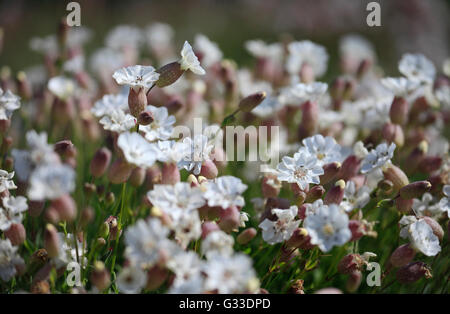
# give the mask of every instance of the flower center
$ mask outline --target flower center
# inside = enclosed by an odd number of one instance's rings
[[[296,169],[294,172],[294,176],[297,178],[302,178],[306,176],[307,172],[307,170],[302,166],[301,166],[297,168]]]
[[[332,225],[328,223],[323,226],[323,230],[324,234],[329,235],[335,234],[334,233],[334,229]]]

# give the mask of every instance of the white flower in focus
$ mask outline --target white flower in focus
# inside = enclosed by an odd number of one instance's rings
[[[16,189],[17,187],[12,179],[14,176],[14,172],[12,172],[8,173],[7,171],[0,169],[0,193],[2,193],[7,190]]]
[[[186,71],[189,70],[198,75],[203,75],[207,72],[201,67],[200,63],[191,46],[187,41],[185,41],[181,53],[181,59],[179,62],[182,70]]]
[[[300,220],[295,219],[297,215],[298,210],[297,206],[292,206],[288,209],[271,209],[272,214],[277,215],[277,221],[272,221],[266,218],[266,219],[258,225],[263,230],[262,234],[264,241],[272,245],[276,243],[280,243],[289,239],[292,235],[294,231],[300,224]]]
[[[439,205],[440,206],[442,211],[447,211],[449,219],[450,217],[450,185],[444,185],[443,190],[443,192],[445,196],[440,200]]]
[[[154,186],[154,189],[148,192],[147,196],[151,203],[166,213],[175,221],[179,219],[183,213],[193,211],[201,207],[205,204],[205,199],[203,198],[202,191],[197,187],[192,187],[188,182],[178,182],[174,185],[166,185],[158,184]]]
[[[340,204],[344,211],[349,212],[356,208],[362,209],[370,200],[370,195],[369,191],[370,189],[366,186],[361,187],[360,189],[356,190],[356,186],[353,181],[349,180],[346,184],[343,200]]]
[[[167,238],[169,231],[164,225],[162,225],[159,219],[150,219],[147,221],[140,219],[132,226],[125,231],[125,241],[126,245],[125,254],[128,259],[134,264],[140,267],[145,268],[150,267],[166,258],[171,257],[178,247],[174,243]]]
[[[206,256],[207,259],[211,259],[216,256],[224,257],[228,257],[232,255],[234,251],[233,252],[234,239],[232,236],[227,234],[221,230],[216,230],[211,232],[210,232],[202,242],[201,247],[201,251],[202,255]]]
[[[207,68],[216,63],[221,61],[223,55],[217,44],[213,42],[203,34],[198,34],[195,38],[194,46],[196,51],[200,52],[202,55],[202,64]]]
[[[24,265],[24,260],[17,254],[18,247],[12,246],[12,245],[9,239],[4,240],[0,239],[0,278],[2,281],[7,282],[15,276],[17,272],[16,266],[20,265]]]
[[[150,105],[144,110],[149,111],[153,114],[153,121],[148,125],[140,127],[140,131],[144,132],[145,136],[147,140],[152,142],[158,140],[165,140],[169,139],[172,135],[173,130],[173,126],[176,121],[175,117],[173,115],[169,115],[166,107],[155,107]]]
[[[130,114],[126,113],[122,110],[114,110],[109,112],[100,119],[99,122],[103,127],[106,130],[118,133],[126,132],[135,126],[137,121],[135,117]]]
[[[0,87],[0,120],[7,120],[11,118],[12,112],[20,108],[20,97],[17,96],[10,91],[8,89],[5,93]]]
[[[392,159],[396,146],[393,142],[389,146],[385,143],[381,143],[374,149],[372,149],[362,162],[361,171],[364,174],[379,168],[381,168]]]
[[[304,225],[308,232],[311,238],[311,243],[317,245],[323,252],[327,252],[331,250],[333,246],[339,246],[344,244],[350,240],[352,234],[348,226],[349,220],[347,214],[343,212],[339,206],[335,204],[328,205],[330,206],[324,205],[319,207],[315,213],[306,217],[304,223]]]
[[[12,224],[17,224],[22,222],[22,213],[27,211],[28,207],[26,198],[22,196],[16,196],[18,197],[11,196],[3,198],[3,208],[0,208],[0,230],[5,231],[9,229]]]
[[[305,147],[300,149],[301,150],[305,149],[311,154],[316,156],[320,166],[333,162],[339,162],[342,160],[341,151],[341,146],[337,143],[335,139],[329,136],[323,137],[320,133],[311,137],[305,138],[302,142]]]
[[[177,163],[183,159],[183,158],[189,154],[190,150],[190,146],[183,142],[178,142],[171,140],[164,141],[157,141],[157,147],[159,151],[158,154],[158,160],[162,162],[173,163]]]
[[[142,87],[145,92],[157,81],[159,77],[159,73],[156,72],[154,67],[150,66],[134,65],[136,66],[131,66],[122,68],[116,71],[112,76],[119,85],[124,85],[128,86],[134,89],[137,93]]]
[[[414,216],[403,216],[399,223],[403,227],[400,232],[401,237],[409,240],[412,247],[417,250],[421,252],[427,256],[434,256],[438,254],[441,250],[438,237],[434,234],[432,229],[425,220],[421,219],[417,220]]]
[[[233,176],[222,176],[217,178],[212,182],[208,182],[206,192],[203,194],[208,203],[210,207],[220,206],[224,209],[228,208],[232,206],[242,207],[245,205],[245,201],[241,194],[247,189],[247,185],[243,184],[241,180]]]
[[[119,135],[117,142],[118,147],[121,149],[125,158],[128,163],[145,169],[151,167],[155,163],[158,156],[158,151],[155,144],[150,143],[143,138],[139,133],[135,132],[131,133],[130,132],[126,132]]]
[[[310,183],[315,184],[319,184],[320,182],[319,176],[325,173],[324,171],[318,162],[317,157],[305,151],[300,151],[295,153],[293,158],[287,156],[283,157],[282,161],[277,167],[278,174],[277,176],[279,181],[285,181],[289,183],[295,183],[302,189],[306,189]]]
[[[111,112],[119,110],[124,111],[128,110],[128,99],[127,95],[123,94],[111,95],[113,94],[108,94],[103,96],[100,100],[96,101],[94,105],[90,110],[92,114],[97,117],[102,117],[111,114]]]
[[[147,279],[147,274],[138,267],[132,265],[123,268],[117,276],[116,281],[117,287],[121,293],[128,294],[136,294],[140,292],[144,287],[146,283]]]
[[[194,139],[187,137],[183,139],[183,143],[184,143],[190,147],[190,153],[179,162],[179,167],[186,169],[188,171],[192,171],[195,175],[199,175],[201,169],[202,163],[206,160],[211,160],[210,155],[214,147],[209,141],[207,136],[200,134],[194,135]]]
[[[320,77],[326,72],[327,68],[328,59],[328,55],[324,47],[320,45],[314,43],[308,40],[290,43],[288,46],[289,55],[286,64],[286,68],[289,73],[293,75],[298,75],[303,65],[307,65],[311,67],[314,73],[315,77]]]
[[[399,63],[398,67],[400,72],[409,79],[416,81],[420,83],[425,83],[429,84],[433,83],[436,74],[436,70],[432,62],[428,59],[422,54],[412,54],[408,53],[403,55]]]
[[[412,92],[416,90],[420,87],[420,83],[416,81],[411,80],[407,78],[401,77],[396,78],[390,77],[385,78],[381,79],[381,84],[389,90],[396,96],[399,96],[404,97],[412,93]]]
[[[73,192],[75,188],[75,170],[69,166],[60,164],[46,164],[38,167],[32,172],[29,180],[28,199],[39,201],[47,199],[51,200],[56,199],[66,194]]]
[[[423,194],[421,200],[417,199],[414,199],[413,202],[412,208],[417,217],[423,216],[427,216],[435,218],[439,218],[443,213],[447,211],[444,206],[440,206],[439,202],[432,204],[433,200],[433,196],[429,193],[428,192]]]
[[[71,79],[63,76],[57,76],[52,78],[51,78],[48,83],[48,88],[52,94],[53,94],[57,97],[62,100],[65,100],[74,95],[75,92],[77,87],[75,82]]]

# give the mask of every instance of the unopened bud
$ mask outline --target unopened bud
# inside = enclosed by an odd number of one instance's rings
[[[431,183],[427,181],[418,181],[409,184],[400,189],[400,196],[404,199],[411,199],[421,197],[423,194],[431,189]]]
[[[410,154],[406,159],[405,162],[405,169],[408,174],[410,174],[414,173],[417,168],[419,164],[425,156],[428,151],[428,143],[424,140],[419,143],[419,144]]]
[[[351,155],[346,158],[342,164],[340,171],[338,175],[339,178],[347,181],[358,174],[360,167],[360,161],[355,155]]]
[[[141,88],[137,91],[134,90],[136,89],[130,88],[128,98],[128,105],[130,112],[134,117],[138,118],[140,113],[144,111],[147,105],[147,97],[144,88]]]
[[[91,162],[90,167],[91,174],[95,177],[101,177],[105,172],[108,167],[111,160],[111,152],[109,149],[105,148],[100,148],[95,154]]]
[[[162,177],[162,172],[160,166],[156,164],[154,164],[154,165],[146,170],[146,178],[145,185],[146,189],[151,190],[155,184],[157,184],[161,183]]]
[[[404,135],[402,127],[399,125],[390,123],[386,123],[383,127],[382,132],[383,138],[389,143],[395,143],[398,147],[402,147],[404,144],[405,138],[404,140]]]
[[[346,287],[347,291],[351,292],[355,292],[359,287],[361,283],[362,279],[362,275],[361,271],[355,271],[351,273],[348,278],[346,283]]]
[[[276,176],[272,175],[267,175],[262,178],[261,186],[262,192],[262,193],[265,198],[276,197],[277,197],[279,193],[281,188],[281,184],[278,180]]]
[[[121,235],[122,231],[120,230],[118,225],[117,218],[114,216],[109,216],[107,220],[106,221],[109,225],[109,236],[111,240],[116,240],[117,237]]]
[[[65,194],[57,199],[53,200],[51,204],[51,205],[58,213],[60,219],[64,221],[68,221],[69,222],[74,221],[77,215],[77,207],[75,202],[71,196],[67,194]]]
[[[349,254],[345,256],[339,261],[337,268],[338,272],[342,274],[351,274],[352,272],[359,271],[361,270],[364,263],[364,261],[359,254]]]
[[[155,265],[148,270],[147,274],[147,278],[146,289],[150,290],[150,291],[158,289],[165,281],[167,279],[168,275],[168,270],[165,268],[158,265]]]
[[[333,187],[329,190],[324,199],[324,204],[339,204],[342,202],[344,194],[345,186],[345,181],[341,179],[337,181]]]
[[[408,104],[405,98],[401,97],[395,97],[391,106],[390,111],[390,119],[392,123],[400,125],[404,125],[407,121],[408,117]]]
[[[44,234],[44,246],[50,258],[57,257],[59,253],[59,237],[56,228],[52,225],[47,223],[46,228]]]
[[[316,200],[320,199],[325,193],[325,188],[321,185],[317,185],[313,187],[312,187],[306,195],[305,203],[312,203]]]
[[[14,167],[14,159],[11,157],[9,156],[5,158],[4,161],[3,169],[9,172],[13,171]]]
[[[427,265],[425,263],[418,261],[419,262],[414,262],[404,266],[399,269],[396,274],[396,277],[399,282],[403,284],[408,284],[413,283],[417,281],[423,277],[430,278],[432,277],[431,272]]]
[[[152,112],[150,111],[143,111],[139,114],[138,119],[138,124],[145,126],[150,124],[154,121],[154,117]]]
[[[95,261],[97,262],[94,262],[94,268],[91,274],[90,278],[92,283],[100,292],[103,291],[108,288],[111,282],[110,278],[110,274],[108,270],[105,266],[103,262],[99,261]]]
[[[262,102],[266,97],[266,93],[264,92],[257,92],[246,97],[240,101],[239,106],[240,111],[245,112],[250,112]]]
[[[382,191],[385,194],[383,195],[388,195],[392,193],[394,190],[394,185],[392,181],[388,180],[384,179],[386,180],[383,180],[379,181],[377,185],[381,192]]]
[[[97,189],[96,185],[91,183],[85,182],[83,190],[87,197],[89,197],[96,193]]]
[[[306,229],[304,228],[298,228],[296,229],[295,229],[292,235],[286,243],[286,247],[291,248],[299,248],[305,246],[303,245],[308,245],[310,238]]]
[[[433,231],[434,234],[441,240],[442,240],[444,235],[444,231],[440,224],[437,221],[430,217],[426,216],[425,215],[422,219],[430,226]]]
[[[176,114],[182,107],[183,109],[183,103],[177,98],[175,98],[171,100],[166,104],[166,107],[168,111],[169,114]]]
[[[314,132],[317,126],[318,122],[319,111],[317,102],[312,101],[306,101],[302,106],[302,110],[303,114],[302,116],[301,127],[305,129],[308,134],[308,135]]]
[[[393,185],[394,191],[398,191],[399,190],[403,187],[409,184],[409,182],[408,178],[404,172],[398,167],[392,164],[387,167],[387,168],[383,170],[383,174],[386,180],[387,180],[391,181]]]
[[[331,162],[333,163],[329,163],[323,166],[324,174],[319,177],[320,179],[320,184],[324,185],[328,183],[334,179],[339,172],[341,168],[341,163],[337,162]]]
[[[160,74],[158,81],[156,82],[156,86],[161,87],[159,88],[163,87],[168,86],[176,82],[181,76],[184,72],[181,68],[180,64],[177,62],[174,62],[167,64],[162,67],[156,71]]]
[[[402,199],[401,197],[397,197],[395,200],[395,205],[398,211],[402,213],[407,214],[411,212],[412,207],[413,203],[413,199]]]
[[[108,172],[108,177],[111,183],[116,184],[118,184],[126,182],[129,178],[134,167],[130,165],[123,160],[119,158],[113,162]]]
[[[94,217],[94,211],[91,206],[90,208],[89,206],[82,210],[80,217],[80,223],[83,228],[93,221]]]
[[[115,196],[113,192],[108,192],[105,197],[105,201],[107,205],[110,205],[114,203],[115,201]]]
[[[243,230],[238,236],[236,240],[238,241],[236,242],[242,245],[246,244],[249,242],[256,236],[257,232],[255,228],[248,228],[244,230]]]
[[[442,158],[438,156],[425,156],[420,162],[418,166],[420,172],[428,174],[431,174],[436,171],[440,169],[442,162]]]
[[[106,221],[101,225],[99,232],[99,236],[106,239],[109,235],[110,224]]]
[[[219,230],[220,230],[219,226],[214,222],[210,221],[205,221],[202,225],[202,231],[201,238],[204,239],[212,232]]]
[[[24,227],[22,223],[13,223],[5,232],[4,230],[4,235],[9,239],[12,245],[17,246],[21,245],[25,241],[26,237],[26,232]]]
[[[392,266],[397,267],[401,267],[411,262],[416,254],[416,252],[409,244],[405,244],[400,246],[394,251],[390,257],[389,261]]]
[[[72,158],[76,156],[76,149],[72,142],[69,140],[63,140],[56,143],[55,143],[54,147],[54,151],[63,158]]]
[[[161,183],[164,184],[168,184],[173,185],[181,181],[180,172],[176,163],[164,163],[162,168],[162,172]]]
[[[208,179],[212,179],[216,178],[218,174],[218,170],[216,165],[215,164],[212,160],[205,160],[202,164],[200,174]]]
[[[240,222],[240,217],[239,210],[234,206],[233,206],[221,211],[220,214],[219,227],[224,231],[228,233],[229,233],[239,228]]]
[[[365,227],[363,223],[361,221],[357,220],[350,220],[349,223],[349,228],[351,232],[352,236],[350,240],[351,241],[356,241],[366,234],[365,231]]]
[[[142,185],[145,179],[146,172],[144,168],[138,167],[136,167],[132,172],[129,179],[130,184],[135,187],[138,187]]]

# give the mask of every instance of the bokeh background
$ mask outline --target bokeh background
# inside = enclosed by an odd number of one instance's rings
[[[331,58],[328,75],[332,76],[337,69],[337,50],[339,38],[345,33],[359,33],[374,42],[381,65],[394,76],[398,59],[403,52],[422,52],[440,67],[444,59],[449,56],[450,12],[450,0],[379,0],[382,10],[381,27],[369,27],[366,23],[366,7],[369,0],[228,0],[184,0],[180,1],[162,0],[130,1],[117,0],[80,0],[81,10],[81,24],[89,28],[94,32],[94,36],[87,46],[87,53],[103,45],[105,34],[114,26],[121,24],[130,24],[143,27],[154,22],[163,22],[172,25],[176,32],[176,39],[181,43],[185,40],[193,39],[195,34],[202,33],[219,44],[226,57],[235,59],[241,66],[252,61],[242,44],[249,39],[260,38],[269,41],[279,40],[281,36],[291,36],[297,40],[310,39],[326,46]],[[67,14],[66,6],[70,1],[28,0],[0,0],[0,25],[4,30],[3,50],[0,56],[0,66],[7,65],[14,71],[18,71],[41,61],[41,57],[29,48],[29,40],[36,36],[40,37],[54,33],[60,18]]]

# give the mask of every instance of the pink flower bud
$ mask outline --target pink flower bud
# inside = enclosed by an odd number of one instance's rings
[[[431,174],[436,171],[440,169],[442,162],[442,158],[438,156],[425,156],[420,162],[418,166],[420,172],[428,174]]]
[[[242,112],[250,112],[262,102],[266,97],[266,93],[264,92],[257,92],[246,97],[241,100],[238,107]]]
[[[173,185],[180,181],[180,172],[176,163],[165,163],[163,164],[161,182],[163,184],[169,184]]]
[[[216,178],[218,174],[218,170],[215,164],[212,160],[207,160],[205,161],[204,161],[201,167],[200,175],[201,175],[207,178],[208,179],[212,179]]]
[[[26,237],[26,232],[24,227],[22,223],[14,223],[16,224],[11,224],[10,228],[5,231],[4,230],[5,237],[9,239],[12,245],[17,246],[21,245],[25,241]]]
[[[361,270],[363,265],[364,265],[364,261],[359,254],[348,254],[342,258],[338,264],[337,269],[339,273],[344,274],[350,274],[356,271],[360,271]]]
[[[346,283],[346,288],[348,292],[355,292],[359,287],[361,283],[362,279],[362,275],[361,271],[355,271],[351,273],[350,273]]]
[[[324,204],[328,205],[333,203],[338,204],[342,202],[344,194],[345,186],[345,181],[341,179],[342,180],[337,181],[333,187],[329,190],[324,199]]]
[[[147,279],[146,288],[151,291],[157,289],[164,283],[168,276],[168,270],[158,265],[154,266],[148,270],[147,275]]]
[[[83,227],[87,226],[87,225],[93,221],[95,215],[93,210],[92,207],[88,206],[82,210],[80,217],[80,225]]]
[[[160,166],[156,164],[146,170],[146,173],[145,186],[147,190],[151,190],[155,184],[157,184],[161,183],[162,179],[162,172]]]
[[[44,234],[44,247],[46,250],[49,258],[57,257],[59,253],[59,237],[56,228],[52,225],[47,223],[46,228]]]
[[[207,235],[214,231],[220,230],[219,225],[218,227],[217,223],[209,221],[205,221],[202,225],[202,233],[201,238],[204,239],[208,236]]]
[[[136,91],[132,88],[130,88],[128,98],[128,105],[130,112],[134,117],[138,118],[140,113],[144,111],[147,105],[147,98],[145,90],[141,88],[137,91]]]
[[[406,172],[406,173],[411,174],[415,172],[419,164],[425,156],[428,150],[428,143],[425,141],[421,141],[417,147],[413,149],[413,150],[406,159],[404,164],[405,164],[404,168]]]
[[[111,159],[111,153],[109,149],[105,148],[100,148],[95,154],[91,162],[90,166],[90,170],[91,174],[95,177],[100,177],[104,174],[110,163]]]
[[[322,198],[322,197],[325,193],[325,190],[323,186],[321,185],[316,185],[310,189],[306,196],[305,202],[308,203],[312,203],[316,200]]]
[[[339,178],[344,180],[347,181],[358,174],[360,167],[360,160],[354,155],[350,155],[350,156],[346,158],[342,164],[338,177]]]
[[[172,114],[177,114],[184,106],[183,102],[179,99],[177,98],[173,98],[166,104],[166,108],[167,108],[169,114],[174,115]]]
[[[45,220],[53,224],[56,224],[62,220],[60,219],[58,211],[53,207],[51,206],[47,208],[45,212]]]
[[[316,102],[308,101],[302,105],[302,110],[303,114],[302,117],[301,126],[305,129],[308,134],[308,135],[314,132],[317,126],[319,113],[318,110],[318,106]]]
[[[310,238],[306,229],[304,228],[296,228],[293,233],[292,235],[286,243],[286,247],[291,248],[298,248],[308,244],[310,239]]]
[[[408,104],[405,98],[401,97],[395,97],[392,104],[391,103],[390,114],[390,118],[393,124],[403,125],[407,122],[408,116]]]
[[[405,244],[400,246],[394,251],[390,257],[389,261],[392,266],[397,267],[401,267],[411,262],[416,254],[416,252],[409,244]]]
[[[156,71],[160,74],[158,81],[156,82],[156,86],[161,87],[159,88],[163,87],[168,86],[176,82],[181,76],[184,72],[181,68],[179,63],[177,62],[174,62],[167,64],[162,67]]]
[[[144,169],[140,167],[136,167],[131,173],[129,180],[130,184],[135,187],[138,187],[142,185],[145,179],[146,173],[145,169]]]
[[[70,221],[68,222],[74,221],[77,215],[77,209],[76,204],[72,197],[70,195],[66,194],[67,195],[64,195],[59,198],[52,201],[51,205],[58,213],[59,218],[64,221]]]
[[[413,283],[417,281],[423,277],[430,278],[432,277],[430,270],[426,264],[422,262],[418,261],[419,262],[414,262],[404,266],[399,269],[396,274],[397,281],[398,281],[403,284],[409,284]]]
[[[324,174],[320,176],[320,184],[324,185],[328,183],[333,180],[340,171],[342,165],[338,162],[333,162],[323,166]]]
[[[406,200],[401,198],[402,197],[397,197],[395,200],[395,204],[398,211],[405,214],[410,213],[412,208],[413,200],[414,199],[410,199]]]
[[[277,197],[280,191],[281,187],[281,183],[280,183],[275,175],[267,175],[262,178],[262,180],[261,187],[263,196],[266,198],[270,198],[270,197],[274,198]]]
[[[91,274],[90,279],[93,285],[101,292],[108,288],[109,287],[111,282],[110,278],[110,274],[108,270],[105,266],[103,262],[99,261],[95,261],[97,262],[94,262],[94,268]]]
[[[150,111],[142,111],[139,115],[137,120],[138,122],[138,124],[143,125],[145,126],[150,124],[154,121],[154,117],[152,112]]]
[[[444,231],[440,224],[437,221],[430,217],[426,216],[425,216],[421,218],[430,226],[433,231],[434,234],[442,241],[444,235]]]
[[[350,220],[349,223],[349,228],[352,234],[350,241],[356,241],[366,234],[366,232],[365,234],[366,229],[364,225],[361,221],[357,220]]]
[[[72,142],[69,140],[63,140],[56,143],[55,143],[54,147],[54,151],[58,154],[63,158],[72,158],[76,156],[76,149]]]
[[[129,178],[134,167],[130,165],[123,160],[119,158],[114,161],[109,169],[108,174],[108,178],[112,184],[118,184],[126,182]]]
[[[421,197],[423,194],[431,189],[431,183],[427,181],[418,181],[409,184],[401,188],[399,192],[401,197],[404,199],[411,199]]]
[[[236,239],[238,244],[244,245],[251,241],[255,236],[256,236],[257,232],[255,228],[248,228],[244,230],[237,236],[237,238]]]
[[[393,185],[394,191],[398,191],[399,190],[406,185],[410,183],[409,182],[408,178],[404,172],[398,167],[392,164],[387,167],[389,168],[383,170],[383,174],[386,180],[392,181]]]
[[[238,229],[240,222],[240,217],[239,210],[234,206],[233,206],[221,211],[220,214],[219,227],[224,231],[228,233],[229,233],[237,229]]]
[[[400,125],[390,123],[386,123],[383,127],[382,132],[383,138],[389,143],[395,143],[398,147],[402,147],[404,144],[405,138],[404,140],[404,135],[403,130]]]

